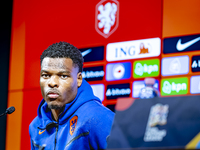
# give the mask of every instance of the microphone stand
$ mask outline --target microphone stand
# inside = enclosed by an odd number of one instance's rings
[[[2,113],[0,116],[0,117],[5,115],[5,113]]]

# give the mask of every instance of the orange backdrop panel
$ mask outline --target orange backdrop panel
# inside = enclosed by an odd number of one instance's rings
[[[199,22],[200,12],[199,10],[200,6],[200,1],[198,0],[163,0],[163,35],[162,33],[163,38],[167,37],[192,34],[200,33],[200,30],[199,23],[196,22]]]

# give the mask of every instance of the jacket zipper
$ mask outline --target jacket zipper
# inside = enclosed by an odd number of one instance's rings
[[[54,150],[56,150],[57,138],[58,129],[58,125],[57,123],[56,128],[55,141]]]
[[[54,150],[56,150],[57,140],[58,129],[59,123],[59,119],[61,112],[58,117],[58,118],[56,126],[55,141]]]

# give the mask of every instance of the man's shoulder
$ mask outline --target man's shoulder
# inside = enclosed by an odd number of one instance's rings
[[[103,119],[104,120],[113,120],[114,116],[114,113],[109,109],[101,104],[100,102],[96,101],[90,101],[86,103],[85,103],[78,109],[76,113],[80,115],[79,116],[85,117],[85,118],[89,119],[93,118],[91,119],[99,120]]]
[[[113,113],[111,110],[106,107],[101,103],[97,101],[93,100],[94,101],[89,101],[85,103],[81,106],[83,110],[84,109],[87,111],[92,112],[90,111],[98,112],[102,112],[100,113],[104,112],[109,113]]]
[[[39,119],[37,115],[32,121],[29,126],[29,129],[33,128],[37,128],[39,124],[40,120],[39,122]]]

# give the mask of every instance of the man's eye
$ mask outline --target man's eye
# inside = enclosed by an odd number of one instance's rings
[[[47,74],[42,74],[43,79],[44,78],[47,78],[51,76]]]
[[[66,75],[62,75],[60,77],[63,79],[65,79],[69,76]]]

